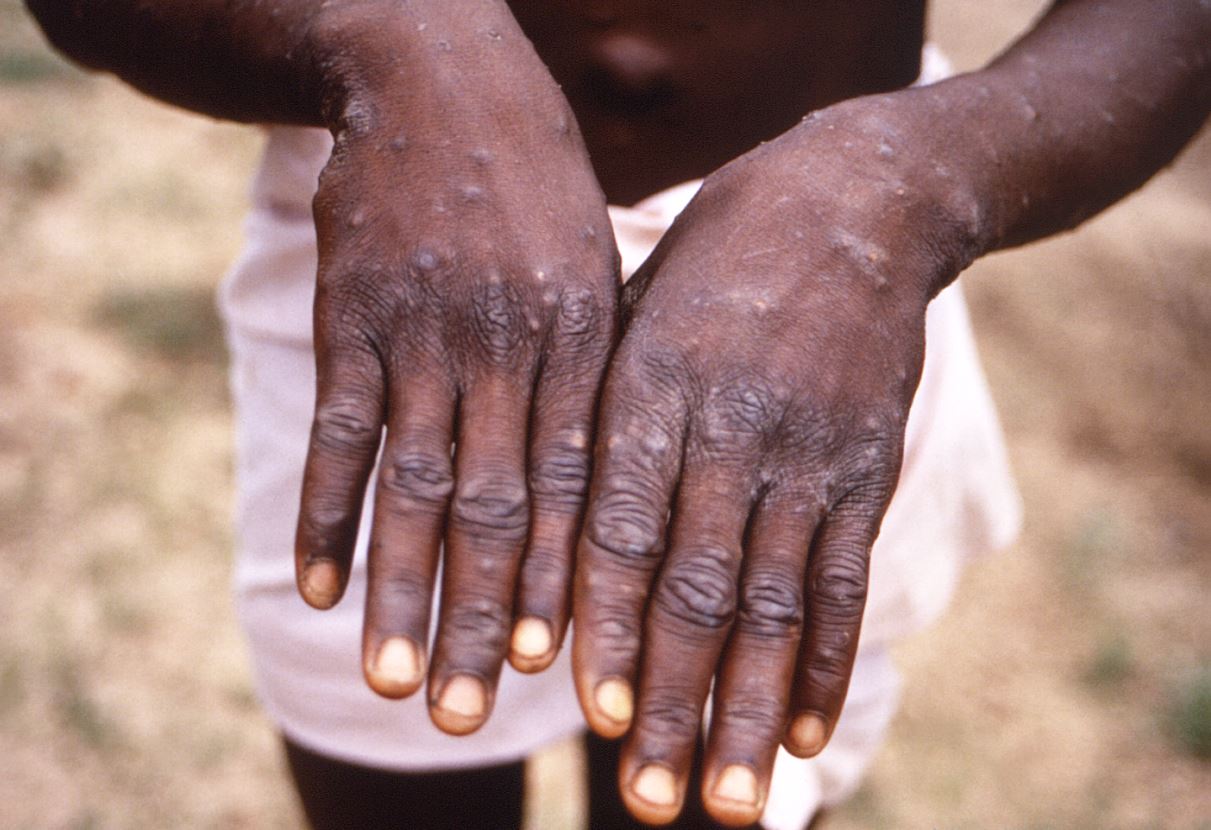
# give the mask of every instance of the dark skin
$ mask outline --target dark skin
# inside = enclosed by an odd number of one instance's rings
[[[502,661],[532,672],[550,665],[574,610],[576,682],[589,726],[603,736],[628,735],[619,776],[624,799],[636,817],[659,824],[678,814],[708,686],[717,680],[701,797],[717,820],[742,825],[760,816],[777,745],[807,757],[825,746],[843,703],[861,626],[870,548],[897,480],[907,412],[921,371],[927,302],[978,255],[1067,229],[1134,189],[1172,158],[1204,121],[1211,105],[1211,4],[1194,0],[1069,0],[987,68],[925,89],[902,89],[917,75],[925,4],[887,0],[753,3],[434,0],[321,3],[27,0],[54,43],[81,62],[111,71],[160,98],[223,118],[329,127],[338,140],[315,201],[320,260],[315,332],[320,385],[297,539],[300,592],[316,608],[336,604],[345,585],[363,493],[386,425],[372,536],[364,644],[367,682],[379,693],[400,698],[427,684],[434,723],[455,735],[475,730],[488,716]],[[707,183],[616,303],[617,261],[604,208],[701,175]],[[438,636],[431,656],[424,642],[440,542],[446,568]]]

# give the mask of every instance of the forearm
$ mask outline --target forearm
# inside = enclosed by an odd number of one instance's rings
[[[409,3],[367,0],[336,5],[310,0],[286,3],[256,0],[26,0],[53,45],[84,66],[112,72],[140,90],[171,103],[214,116],[241,121],[333,126],[349,103],[371,87],[388,88],[395,80],[409,81],[442,58],[443,45],[459,44],[460,50],[446,60],[461,66],[485,59],[492,44],[480,31],[503,33],[507,50],[532,52],[502,0],[421,0]]]
[[[987,68],[925,90],[945,106],[937,121],[957,155],[956,172],[971,191],[972,255],[1020,244],[1068,229],[1137,188],[1175,156],[1206,120],[1211,104],[1211,5],[1193,0],[1141,3],[1136,0],[1074,0],[1057,4],[1039,25]]]

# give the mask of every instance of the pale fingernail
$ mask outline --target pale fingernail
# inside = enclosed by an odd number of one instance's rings
[[[828,737],[827,724],[821,717],[815,714],[808,713],[798,715],[793,721],[788,731],[789,742],[799,754],[810,756],[817,754],[823,749]]]
[[[384,641],[380,647],[373,665],[368,673],[371,686],[381,694],[397,697],[409,694],[418,688],[423,679],[425,667],[420,650],[410,638],[399,636],[393,636]]]
[[[663,766],[655,764],[650,764],[643,767],[631,782],[631,790],[638,798],[655,806],[674,806],[677,801],[676,779],[671,770]]]
[[[445,685],[436,704],[438,708],[449,714],[462,718],[478,720],[483,717],[486,709],[486,693],[482,681],[473,676],[459,674],[450,678]]]
[[[633,715],[633,696],[631,688],[627,682],[617,678],[610,678],[599,683],[595,690],[594,701],[599,711],[611,720],[621,724],[629,723]]]
[[[546,621],[536,617],[527,617],[520,620],[516,625],[513,632],[511,643],[511,648],[514,653],[524,658],[535,659],[546,656],[551,650],[553,642],[550,626]]]
[[[735,802],[749,806],[755,806],[759,799],[757,789],[757,781],[755,773],[747,766],[740,764],[734,764],[725,768],[716,781],[712,793],[715,798]]]
[[[314,607],[325,609],[333,607],[340,598],[341,582],[341,572],[336,563],[328,559],[319,559],[307,565],[302,574],[301,583],[305,600]]]

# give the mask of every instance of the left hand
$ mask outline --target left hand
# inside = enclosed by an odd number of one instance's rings
[[[609,738],[630,730],[619,773],[624,799],[637,818],[667,823],[680,812],[705,700],[714,679],[714,706],[704,768],[703,800],[720,822],[746,824],[760,817],[778,744],[803,757],[822,750],[841,712],[855,655],[867,586],[868,556],[898,478],[907,415],[923,366],[925,309],[932,294],[966,265],[971,202],[954,174],[936,164],[925,119],[903,118],[898,93],[835,106],[714,173],[624,292],[625,333],[605,385],[589,508],[580,544],[575,589],[575,673],[582,706],[592,729]]]

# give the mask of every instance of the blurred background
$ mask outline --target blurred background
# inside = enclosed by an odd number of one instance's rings
[[[112,79],[83,74],[52,55],[16,0],[0,0],[0,568],[9,580],[0,600],[0,828],[263,828],[300,826],[273,732],[254,701],[230,598],[231,429],[221,329],[213,309],[213,288],[237,251],[249,177],[259,151],[259,132],[185,114],[140,97]],[[1211,166],[1211,138],[1206,135],[1144,190],[1072,235],[983,260],[965,277],[982,350],[1026,503],[1026,531],[1017,546],[972,565],[949,615],[898,654],[907,678],[901,715],[864,788],[824,828],[1211,828]],[[974,68],[1023,29],[1042,4],[1036,0],[984,2],[935,2],[932,33],[961,68]],[[580,812],[565,769],[576,757],[557,747],[534,762],[532,828],[573,828]]]

